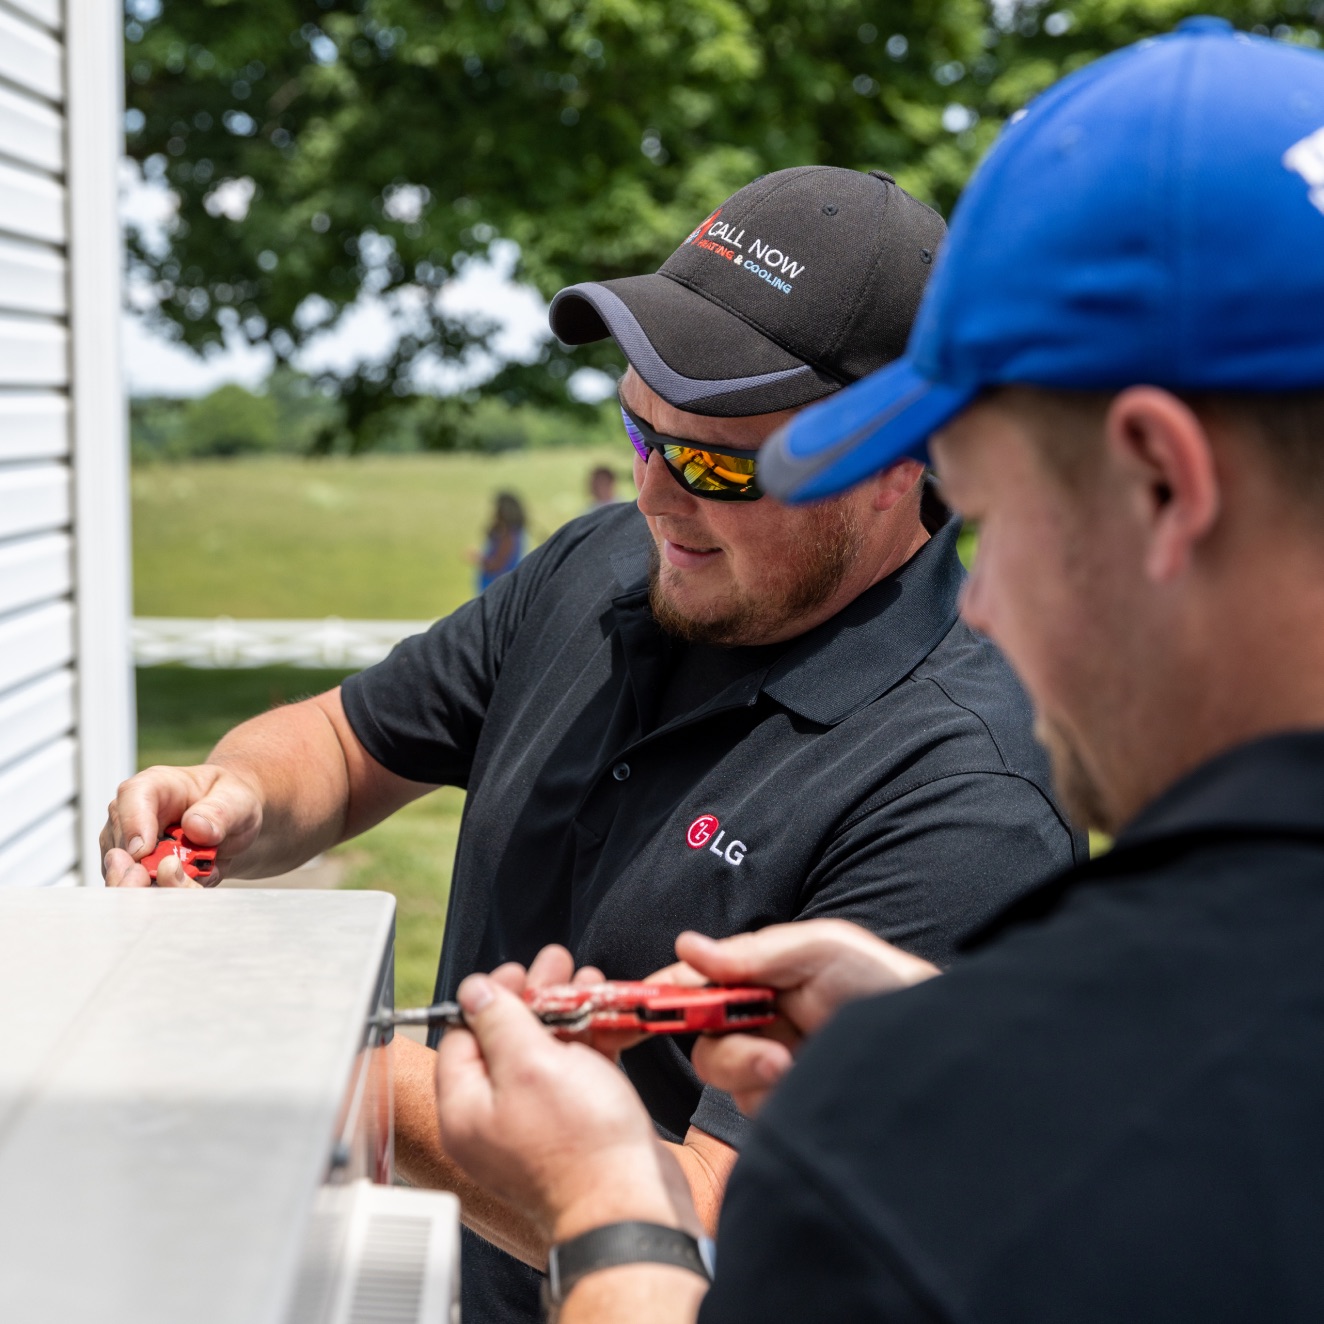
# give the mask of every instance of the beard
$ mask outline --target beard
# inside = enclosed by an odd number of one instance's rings
[[[1116,828],[1099,785],[1087,768],[1076,743],[1061,726],[1042,716],[1035,716],[1034,736],[1048,753],[1054,789],[1064,811],[1076,826],[1085,830],[1113,834]]]
[[[725,601],[701,615],[687,614],[668,594],[667,573],[655,544],[650,548],[649,599],[652,615],[664,631],[687,642],[727,647],[758,645],[781,635],[787,626],[824,606],[835,594],[858,557],[863,541],[863,532],[853,507],[843,501],[826,503],[815,511],[813,523],[787,547],[785,556],[755,592],[737,587]]]

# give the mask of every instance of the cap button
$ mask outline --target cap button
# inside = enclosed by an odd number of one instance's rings
[[[1177,24],[1176,31],[1186,33],[1230,34],[1235,32],[1235,28],[1231,22],[1221,17],[1206,15],[1198,15],[1185,18]]]

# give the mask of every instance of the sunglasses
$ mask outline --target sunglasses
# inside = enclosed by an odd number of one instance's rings
[[[702,448],[694,442],[665,436],[656,432],[621,402],[620,407],[625,430],[638,455],[647,464],[650,450],[658,452],[671,474],[685,490],[702,499],[745,502],[759,500],[763,494],[756,481],[756,450],[729,448],[719,451]]]

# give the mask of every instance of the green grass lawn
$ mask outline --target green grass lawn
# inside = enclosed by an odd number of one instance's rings
[[[495,492],[508,488],[524,501],[533,545],[587,507],[587,477],[594,464],[605,463],[617,470],[619,494],[632,498],[629,445],[623,439],[619,448],[557,447],[486,456],[471,454],[374,456],[313,461],[287,458],[199,461],[138,466],[132,476],[135,613],[144,616],[231,616],[237,618],[299,618],[337,615],[352,619],[431,619],[448,613],[473,594],[473,570],[464,553],[481,545]]]
[[[499,455],[385,456],[310,462],[285,458],[157,464],[139,467],[133,474],[135,612],[140,615],[257,618],[319,617],[429,619],[448,613],[473,594],[473,572],[464,551],[480,544],[495,491],[508,487],[524,500],[535,544],[586,507],[587,474],[595,463],[608,463],[619,473],[621,495],[631,497],[628,444],[616,449],[556,448]],[[422,799],[336,852],[346,866],[346,886],[390,891],[397,899],[396,995],[399,1006],[424,1004],[431,999],[463,798],[462,792],[446,789]],[[216,672],[163,666],[138,671],[139,765],[198,763],[226,730],[256,713],[338,684],[344,673],[280,668]]]
[[[462,791],[446,788],[411,805],[356,840],[334,850],[346,866],[345,886],[393,892],[397,901],[396,992],[398,1005],[419,1005],[431,1001],[463,798]],[[156,763],[187,765],[202,761],[216,740],[234,725],[277,704],[292,701],[338,684],[345,673],[278,668],[237,671],[205,671],[174,667],[140,668],[137,685],[140,768]]]

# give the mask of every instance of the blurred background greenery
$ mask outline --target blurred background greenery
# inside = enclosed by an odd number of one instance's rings
[[[240,618],[325,616],[428,620],[445,614],[473,595],[473,570],[464,553],[479,544],[494,490],[518,492],[529,513],[533,544],[587,507],[587,477],[594,464],[607,463],[618,472],[621,495],[632,497],[628,443],[620,436],[613,447],[572,445],[495,454],[388,455],[310,462],[281,455],[137,464],[132,477],[136,614],[202,617],[224,614]],[[397,998],[401,1006],[428,1002],[433,988],[464,793],[447,787],[417,802],[332,854],[342,886],[387,890],[397,897]],[[252,715],[333,687],[346,673],[277,667],[229,671],[160,666],[137,671],[139,766],[199,763],[224,732]]]
[[[629,446],[622,435],[616,444],[445,456],[381,455],[310,462],[285,456],[135,466],[132,476],[135,614],[149,616],[264,618],[434,619],[451,611],[474,593],[474,570],[465,553],[481,546],[495,491],[508,490],[519,496],[527,513],[531,546],[588,508],[587,477],[594,464],[607,464],[617,473],[619,494],[633,498]]]

